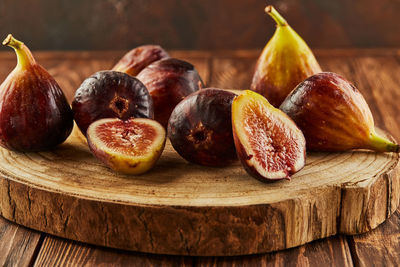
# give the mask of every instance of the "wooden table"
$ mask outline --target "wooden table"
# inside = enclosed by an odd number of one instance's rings
[[[385,223],[368,233],[356,236],[337,236],[313,242],[300,247],[274,253],[236,257],[187,257],[159,255],[122,251],[89,245],[59,238],[25,228],[10,222],[0,217],[0,266],[24,266],[28,265],[43,266],[58,266],[62,265],[95,266],[102,264],[106,266],[125,266],[129,265],[150,266],[258,266],[275,265],[280,266],[309,265],[330,266],[400,266],[400,207]],[[344,76],[355,84],[363,94],[370,106],[377,126],[387,130],[398,140],[400,140],[400,126],[396,121],[400,111],[400,49],[371,49],[361,50],[349,49],[347,50],[320,50],[314,51],[324,71],[336,72]],[[216,52],[196,51],[172,51],[171,55],[188,61],[195,65],[208,86],[224,88],[237,88],[244,89],[249,87],[255,61],[261,51],[220,51]],[[119,52],[36,52],[35,56],[38,62],[48,69],[58,82],[71,102],[74,91],[86,77],[99,70],[110,68],[123,53]],[[0,52],[0,80],[3,80],[16,64],[14,52]]]

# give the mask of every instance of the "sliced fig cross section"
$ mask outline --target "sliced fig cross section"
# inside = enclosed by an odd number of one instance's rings
[[[96,121],[89,126],[87,133],[89,147],[93,154],[108,167],[118,172],[129,174],[141,174],[151,169],[155,164],[159,158],[165,146],[166,134],[165,129],[157,122],[153,120],[142,118],[133,118],[124,121],[117,118],[109,118]]]
[[[284,113],[278,109],[274,108],[264,97],[254,92],[248,90],[233,100],[232,107],[232,124],[234,140],[238,156],[247,172],[254,177],[264,181],[286,179],[290,179],[290,176],[305,166],[305,139],[301,131],[291,119]]]

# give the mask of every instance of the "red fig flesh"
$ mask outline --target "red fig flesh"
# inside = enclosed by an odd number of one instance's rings
[[[165,146],[166,135],[165,130],[160,124],[153,120],[141,118],[133,118],[125,121],[115,118],[96,120],[89,127],[87,133],[88,142],[90,149],[95,156],[107,166],[115,171],[127,174],[141,174],[150,170],[155,164],[159,158]]]
[[[297,124],[303,132],[307,141],[307,149],[318,151],[342,151],[359,148],[370,149],[383,152],[399,152],[399,145],[385,138],[378,135],[375,130],[373,117],[368,105],[362,95],[352,84],[342,77],[334,73],[324,72],[311,76],[297,86],[285,100],[281,105],[280,109],[290,116]]]
[[[234,99],[232,105],[232,121],[233,133],[237,154],[247,172],[254,177],[263,181],[267,181],[285,179],[290,179],[290,176],[301,169],[305,164],[305,140],[303,134],[293,121],[284,113],[278,109],[274,108],[264,97],[252,91],[246,90],[245,92]]]
[[[55,80],[44,68],[37,64],[30,51],[23,43],[15,39],[10,35],[4,40],[3,44],[12,47],[16,52],[18,59],[18,63],[16,67],[0,86],[0,145],[11,150],[24,151],[40,151],[50,149],[63,142],[70,135],[73,125],[73,117],[71,109],[61,89]]]
[[[133,49],[124,55],[120,60],[113,68],[112,70],[117,71],[124,72],[132,76],[136,76],[139,72],[152,63],[161,59],[170,57],[164,49],[157,45],[144,45]]]

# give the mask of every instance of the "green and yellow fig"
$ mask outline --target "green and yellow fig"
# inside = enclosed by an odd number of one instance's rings
[[[257,62],[251,85],[251,90],[263,95],[273,106],[278,107],[289,93],[302,81],[311,75],[322,71],[317,61],[312,52],[303,39],[291,28],[283,17],[271,6],[267,6],[265,10],[277,23],[276,31],[263,50]]]

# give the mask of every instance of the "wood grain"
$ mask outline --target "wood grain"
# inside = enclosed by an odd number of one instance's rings
[[[324,70],[334,71],[343,75],[356,84],[363,93],[373,112],[376,123],[379,127],[391,131],[396,138],[400,137],[397,124],[393,125],[390,121],[397,116],[399,109],[396,103],[396,97],[391,97],[399,87],[398,75],[399,59],[395,57],[400,54],[399,49],[355,49],[336,49],[334,50],[319,50],[315,52]],[[315,259],[320,259],[326,265],[330,265],[334,262],[340,262],[343,247],[344,254],[348,255],[346,240],[341,238],[340,243],[329,239],[313,242],[301,247],[280,252],[267,254],[242,257],[216,258],[199,258],[195,263],[221,266],[272,265],[278,266],[287,265],[296,265],[300,261],[304,265],[304,253],[298,254],[297,250],[311,252],[315,251]],[[398,265],[397,254],[399,244],[397,236],[400,231],[399,226],[399,214],[397,211],[386,223],[367,234],[348,238],[351,244],[353,261],[358,265],[365,266],[374,264],[379,265]],[[67,75],[70,68],[74,70],[83,68],[91,61],[105,60],[99,68],[106,68],[114,62],[124,51],[119,52],[39,52],[37,58],[51,71],[69,61],[82,60],[79,64],[70,64],[62,71],[58,72],[59,77],[66,80],[62,75]],[[239,62],[238,66],[245,72],[246,67],[242,60],[252,63],[251,57],[255,60],[260,51],[222,51],[217,54],[212,52],[212,62],[227,62],[227,65],[234,67]],[[41,261],[56,257],[61,258],[66,255],[65,262],[77,262],[68,258],[79,254],[69,253],[76,250],[75,247],[86,246],[79,243],[63,240],[69,250],[56,249],[52,250],[52,246],[57,246],[55,242],[50,242],[41,253]],[[3,79],[9,70],[15,66],[15,55],[11,53],[0,53],[0,78]],[[189,58],[193,55],[206,67],[210,61],[210,52],[184,51],[179,51],[175,53]],[[101,251],[102,253],[90,252],[86,258],[91,262],[102,262],[103,248],[89,246],[92,251]],[[20,245],[14,246],[0,237],[0,245],[2,249],[11,247],[8,253],[14,255],[22,255],[18,249]],[[116,254],[112,259],[129,264],[124,260],[126,252],[109,250]],[[72,92],[80,82],[65,82],[63,88]],[[212,75],[212,70],[215,66],[210,69],[205,68],[206,75],[217,77]],[[223,74],[223,70],[218,70],[225,78],[228,83],[230,78]],[[224,87],[224,83],[217,80],[216,84]],[[332,254],[332,250],[335,255],[341,255],[338,261]],[[6,226],[15,225],[3,220]],[[150,258],[152,254],[139,254]],[[386,97],[382,99],[374,99],[382,95]],[[13,260],[8,262],[18,262],[13,255]],[[127,251],[127,257],[131,259],[131,254]],[[86,72],[96,71],[96,67]],[[374,90],[378,90],[379,93],[374,95]],[[227,72],[234,73],[236,72],[228,69]],[[48,249],[53,251],[47,254]],[[30,253],[24,252],[23,256]],[[219,58],[213,59],[219,54]],[[238,83],[244,84],[238,79]],[[169,256],[160,256],[160,259],[165,257]],[[81,79],[85,78],[83,74]],[[369,74],[370,78],[366,78]],[[214,85],[213,81],[210,85]],[[5,229],[3,225],[1,229]]]
[[[236,266],[240,267],[261,266],[344,266],[353,266],[352,260],[346,239],[345,237],[340,236],[328,238],[323,240],[315,241],[306,245],[278,252],[264,254],[230,257],[196,257],[195,266],[208,267],[221,267]]]
[[[392,201],[390,192],[399,178],[395,174],[399,159],[398,154],[378,154],[373,152],[359,151],[334,154],[320,153],[308,154],[306,168],[293,176],[293,180],[266,184],[249,177],[238,162],[226,168],[216,169],[192,165],[180,158],[169,143],[155,169],[145,175],[132,177],[116,174],[99,163],[90,153],[84,138],[76,128],[69,139],[56,150],[47,152],[23,154],[0,149],[0,193],[0,214],[6,218],[37,230],[76,240],[104,246],[154,253],[190,255],[237,255],[273,251],[296,246],[341,232],[350,233],[360,233],[376,227],[391,214],[386,205]],[[380,209],[375,203],[382,203]]]
[[[11,223],[0,217],[0,266],[30,266],[33,261],[34,261],[38,251],[39,251],[41,244],[41,238],[42,234],[35,231],[30,230],[18,225]]]
[[[42,248],[33,266],[80,266],[84,267],[89,266],[112,266],[116,267],[133,266],[169,266],[186,267],[193,266],[193,258],[180,256],[172,256],[149,254],[140,253],[116,250],[107,248],[93,246],[81,243],[69,241],[54,237],[49,236],[44,239]]]

